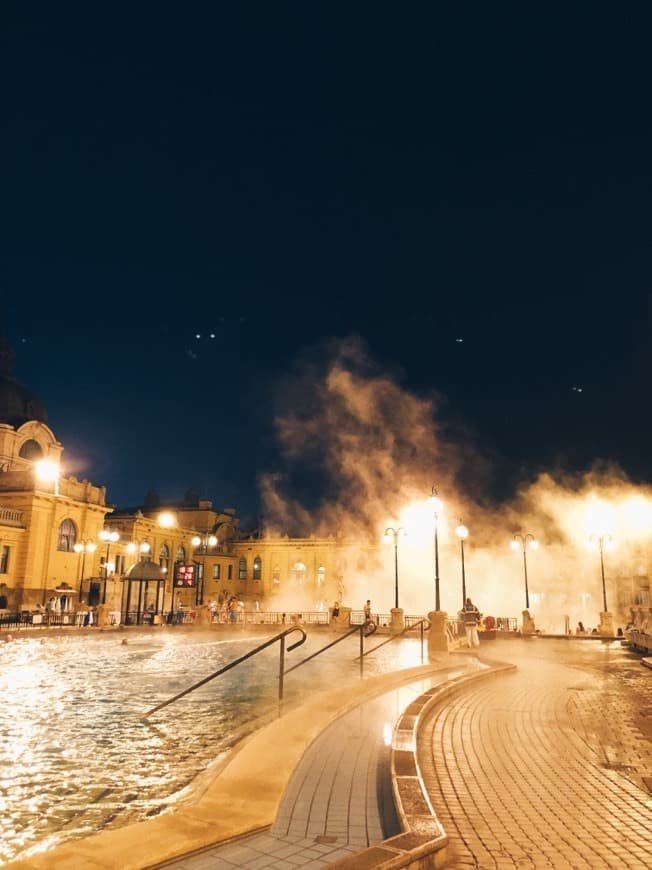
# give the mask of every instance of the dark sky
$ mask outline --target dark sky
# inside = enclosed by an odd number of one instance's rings
[[[463,422],[501,467],[527,473],[550,463],[581,470],[597,458],[616,460],[636,479],[649,480],[650,376],[652,18],[647,4],[535,4],[340,2],[84,5],[4,3],[1,13],[2,130],[1,273],[3,330],[17,349],[16,375],[42,395],[66,460],[84,463],[84,475],[108,485],[110,502],[137,504],[149,487],[171,497],[191,486],[221,504],[256,514],[256,476],[276,464],[271,396],[306,348],[332,336],[362,335],[371,356],[417,394],[443,393],[451,419]]]

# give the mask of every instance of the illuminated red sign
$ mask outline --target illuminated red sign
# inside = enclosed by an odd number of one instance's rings
[[[196,568],[195,564],[189,565],[180,564],[175,567],[174,586],[177,587],[194,587],[196,580]]]

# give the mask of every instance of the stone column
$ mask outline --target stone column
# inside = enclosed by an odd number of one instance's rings
[[[522,612],[522,635],[532,635],[536,632],[534,620],[527,609]]]
[[[448,652],[448,638],[446,629],[447,623],[447,613],[443,611],[433,611],[428,613],[428,619],[431,626],[428,635],[428,650],[429,654],[435,654],[443,652]]]
[[[404,615],[404,610],[401,608],[392,608],[390,612],[391,614],[390,629],[391,633],[399,633],[404,630],[405,626]]]

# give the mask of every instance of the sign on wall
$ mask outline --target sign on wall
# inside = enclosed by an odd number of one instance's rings
[[[175,566],[174,586],[178,588],[183,587],[194,587],[196,582],[196,566],[193,564],[190,565],[180,564]]]

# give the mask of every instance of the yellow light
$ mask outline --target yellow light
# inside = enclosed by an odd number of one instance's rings
[[[158,519],[158,523],[161,527],[166,528],[170,528],[176,525],[176,518],[174,514],[168,511],[159,514]]]
[[[529,548],[532,550],[538,550],[539,546],[539,542],[535,539],[530,539],[529,542]]]
[[[518,541],[516,540],[512,540],[509,545],[512,550],[516,551],[520,549],[520,545]]]
[[[216,536],[212,535],[208,537],[208,544],[211,548],[212,547],[216,546],[217,542],[217,540]]]
[[[149,553],[151,549],[151,547],[149,543],[145,541],[141,543],[139,548],[141,553]]]
[[[462,540],[467,539],[469,534],[468,528],[465,525],[461,524],[456,527],[455,531],[457,536]]]
[[[443,509],[443,503],[439,497],[433,495],[428,498],[428,503],[430,507],[435,513],[439,514]]]
[[[650,530],[652,526],[652,506],[649,501],[641,496],[636,496],[627,500],[623,506],[623,512],[628,527],[635,532],[642,532]]]
[[[130,542],[126,545],[126,549],[128,553],[133,554],[136,550],[136,544],[132,542]]]
[[[191,540],[192,546],[196,547],[200,546],[201,542],[201,538],[198,536],[194,536]]]
[[[57,481],[59,479],[60,473],[59,465],[54,461],[47,459],[43,459],[36,462],[34,467],[36,474],[41,480],[51,482]]]
[[[614,525],[614,516],[613,509],[606,502],[595,500],[588,508],[586,514],[586,525],[589,532],[601,537],[612,530]]]

